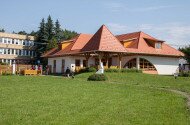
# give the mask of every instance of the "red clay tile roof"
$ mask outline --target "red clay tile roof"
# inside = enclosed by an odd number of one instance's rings
[[[86,52],[93,51],[101,51],[118,52],[126,52],[126,49],[125,48],[121,43],[108,29],[105,25],[102,25],[100,28],[93,36],[89,41],[84,47],[84,48],[81,50],[85,52],[88,51]]]
[[[66,48],[62,49],[62,50],[58,48],[54,48],[44,54],[42,57],[54,57],[61,56],[69,54],[73,54],[80,53],[81,51],[81,50],[91,38],[93,36],[90,34],[80,34],[70,40],[69,41],[71,42]]]
[[[178,57],[183,56],[185,55],[181,52],[164,43],[164,41],[156,39],[156,38],[149,36],[149,35],[142,32],[137,32],[119,35],[115,36],[109,31],[105,25],[104,25],[100,27],[100,28],[94,35],[88,34],[80,34],[69,41],[71,42],[67,47],[62,50],[58,49],[60,48],[55,48],[49,51],[42,56],[43,57],[52,57],[61,56],[69,54],[74,54],[83,53],[91,51],[100,51],[119,52],[132,53],[150,55],[172,56],[176,56]],[[162,46],[162,48],[161,49],[157,49],[150,45],[150,43],[154,45],[155,42],[161,42]],[[130,45],[126,48],[122,45],[123,40],[124,41],[132,41]]]
[[[154,55],[177,56],[184,56],[184,54],[183,53],[168,45],[164,43],[164,41],[156,39],[156,38],[149,36],[149,35],[142,32],[138,32],[134,33],[126,34],[116,36],[120,41],[124,41],[128,39],[135,39],[131,41],[135,42],[130,46],[126,48],[127,52],[131,53],[146,54]],[[162,48],[161,49],[157,49],[153,47],[148,44],[147,40],[149,40],[151,42],[161,42],[162,46]]]

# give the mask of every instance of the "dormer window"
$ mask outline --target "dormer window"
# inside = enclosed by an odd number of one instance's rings
[[[155,48],[157,49],[161,49],[161,42],[157,42],[156,44],[155,42]]]

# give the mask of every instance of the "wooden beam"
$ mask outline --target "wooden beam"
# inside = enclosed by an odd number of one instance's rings
[[[86,53],[84,54],[86,61],[86,67],[89,67],[88,62],[88,61],[90,57],[90,53]]]
[[[123,55],[122,53],[118,53],[119,65],[120,70],[122,67],[122,62],[121,62]]]

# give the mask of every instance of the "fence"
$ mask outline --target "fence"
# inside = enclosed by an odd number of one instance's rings
[[[24,70],[28,70],[32,68],[32,65],[17,64],[16,65],[15,70],[17,75],[18,74],[23,74],[24,72]],[[0,75],[5,74],[12,74],[13,70],[13,66],[7,65],[0,65]]]

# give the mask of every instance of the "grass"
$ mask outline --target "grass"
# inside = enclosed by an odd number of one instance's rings
[[[173,77],[169,76],[148,75],[139,73],[109,73],[105,74],[109,77],[109,81],[103,82],[91,82],[87,80],[89,73],[82,73],[84,74],[77,75],[75,79],[70,79],[61,77],[41,76],[37,77],[33,76],[0,76],[0,125],[13,124],[21,125],[36,124],[68,124],[70,125],[75,124],[84,125],[93,124],[104,124],[117,125],[124,124],[161,125],[190,125],[190,113],[187,109],[186,104],[186,99],[180,95],[167,91],[156,89],[159,88],[172,88],[188,92],[190,93],[190,78],[179,78],[175,80]]]

